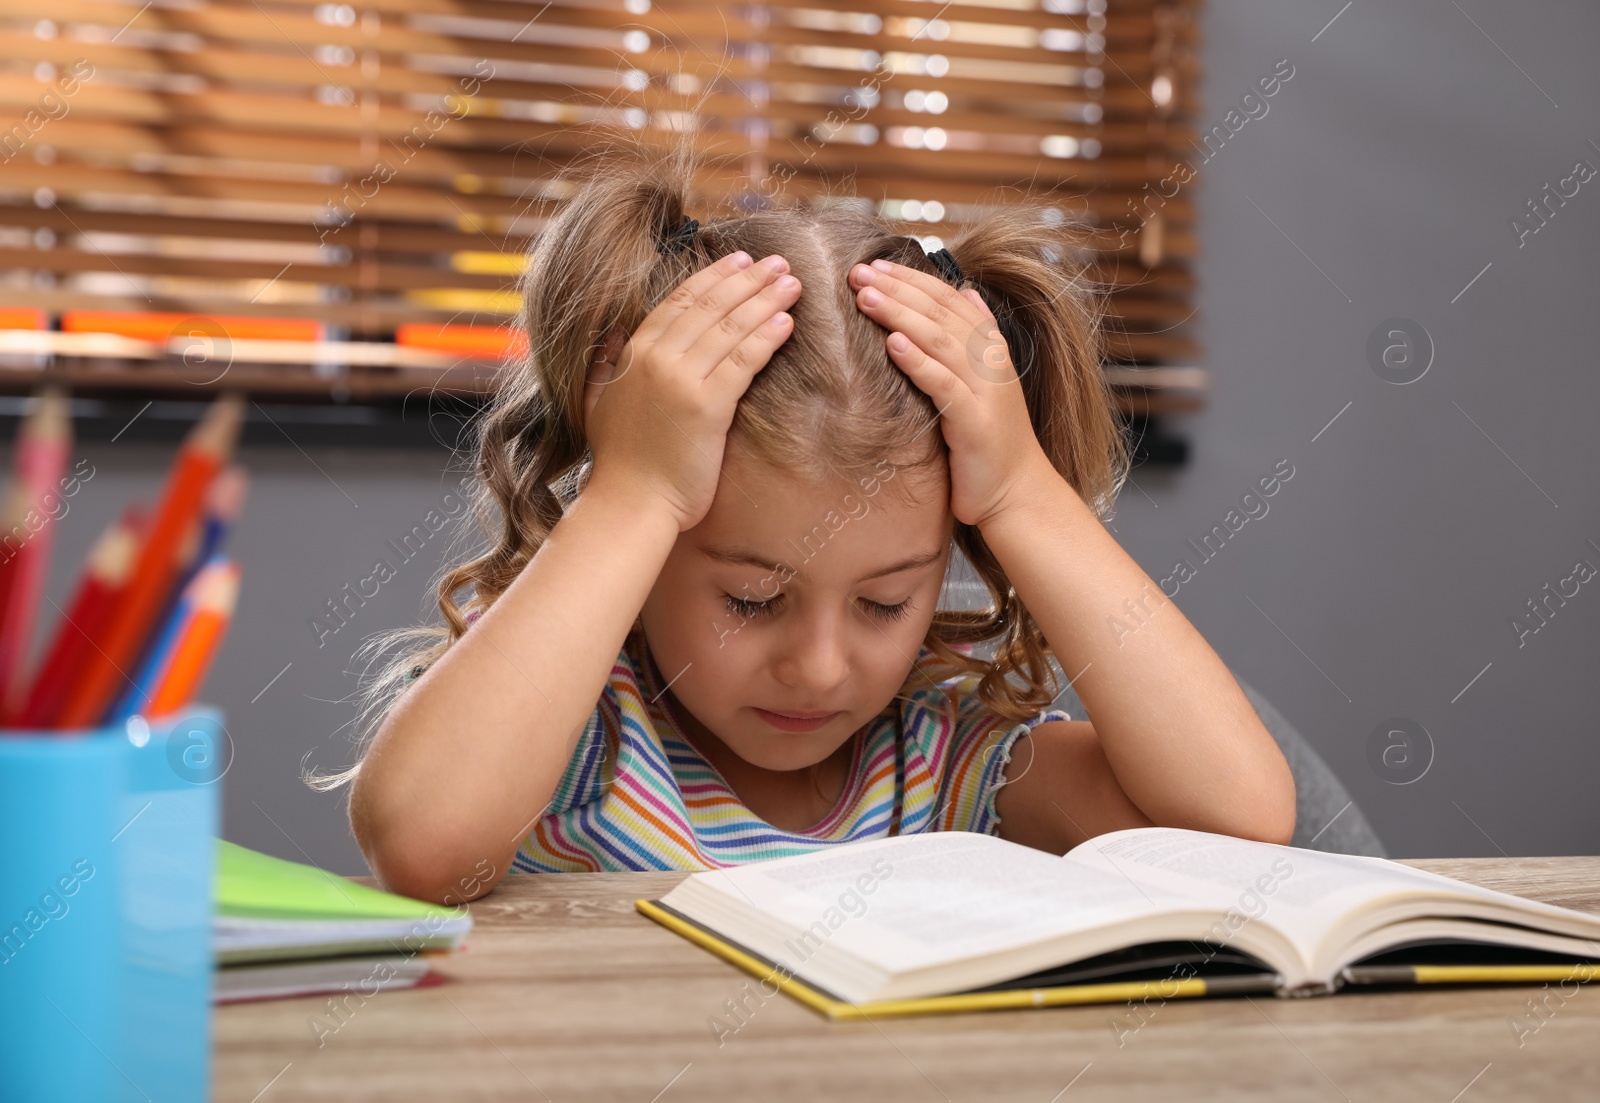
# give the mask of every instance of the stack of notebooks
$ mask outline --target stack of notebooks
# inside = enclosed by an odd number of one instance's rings
[[[316,867],[275,858],[219,839],[213,941],[216,964],[214,1002],[221,1003],[353,990],[369,995],[380,990],[428,985],[443,979],[429,971],[429,962],[458,948],[472,926],[468,910],[436,906],[364,886]]]
[[[767,995],[780,991],[830,1018],[840,1019],[1249,993],[1315,997],[1358,985],[1369,991],[1420,984],[1583,982],[1600,970],[1600,917],[1472,885],[1384,859],[1327,853],[1184,829],[1139,827],[1100,835],[1059,856],[987,835],[952,832],[898,836],[689,876],[658,900],[636,900],[638,911],[762,980]]]

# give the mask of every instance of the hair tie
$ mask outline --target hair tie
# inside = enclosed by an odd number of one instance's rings
[[[942,277],[953,286],[959,284],[965,278],[955,258],[947,248],[941,248],[926,255],[938,269]]]
[[[687,248],[691,242],[699,226],[698,221],[684,214],[683,220],[678,228],[658,242],[657,248],[659,253],[667,255],[675,254]]]

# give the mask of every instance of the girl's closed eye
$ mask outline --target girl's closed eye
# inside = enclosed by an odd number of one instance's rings
[[[783,595],[778,595],[772,599],[759,602],[738,598],[725,594],[725,602],[729,611],[745,619],[761,616],[773,615],[781,604]],[[899,620],[909,615],[913,608],[911,598],[893,605],[862,599],[870,614],[884,620]]]

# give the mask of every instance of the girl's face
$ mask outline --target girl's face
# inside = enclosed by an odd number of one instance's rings
[[[817,486],[750,459],[730,441],[712,508],[700,524],[680,534],[641,612],[647,643],[676,703],[675,715],[702,747],[711,734],[750,765],[773,771],[794,771],[824,760],[883,710],[908,675],[934,614],[944,579],[954,528],[947,477],[942,467],[896,472],[886,464],[855,485]],[[791,730],[762,713],[834,713],[811,730]]]

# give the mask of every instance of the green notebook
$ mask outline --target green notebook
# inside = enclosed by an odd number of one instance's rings
[[[384,952],[401,954],[456,949],[472,926],[467,909],[443,907],[365,886],[314,866],[280,859],[218,838],[213,935],[214,952],[219,965],[258,961],[320,958]]]

